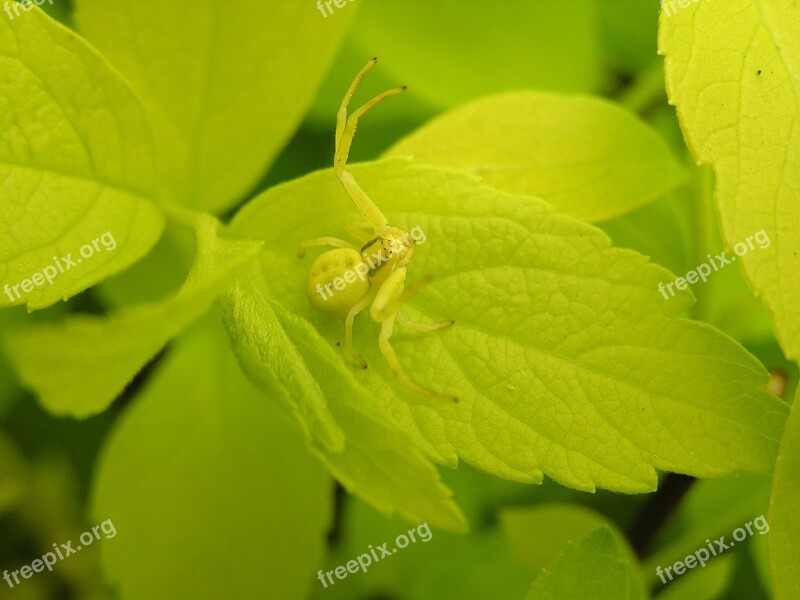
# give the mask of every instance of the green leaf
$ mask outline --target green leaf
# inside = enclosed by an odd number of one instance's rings
[[[598,98],[534,92],[518,92],[484,98],[458,108],[434,120],[392,147],[385,155],[411,155],[420,163],[460,168],[480,176],[485,183],[505,191],[538,196],[550,202],[560,211],[580,219],[594,221],[609,218],[650,202],[680,183],[685,176],[663,140],[635,116],[611,102]]]
[[[589,597],[595,600],[633,600],[629,590],[630,566],[625,559],[612,531],[607,526],[599,529],[577,545],[571,543],[555,562],[535,580],[525,600],[582,600]]]
[[[91,509],[97,522],[111,518],[118,534],[101,545],[105,571],[122,592],[121,599],[160,598],[278,598],[290,600],[306,598],[324,549],[324,537],[331,518],[331,481],[304,449],[301,441],[279,412],[246,381],[229,353],[217,350],[227,343],[219,325],[194,328],[180,339],[140,398],[123,416],[102,454]]]
[[[235,284],[222,298],[226,325],[230,333],[232,347],[244,372],[270,397],[280,400],[284,407],[295,419],[305,434],[307,441],[320,444],[320,450],[341,453],[344,448],[344,436],[331,413],[321,389],[304,363],[301,355],[283,328],[270,303],[264,299],[255,283],[262,273],[256,268],[251,268],[247,278],[239,278]]]
[[[85,516],[84,507],[79,499],[79,482],[74,471],[74,466],[65,457],[53,454],[22,466],[24,478],[24,494],[14,512],[13,519],[27,539],[23,541],[39,556],[53,549],[53,540],[74,540],[73,549],[77,550],[80,535],[92,525]],[[99,544],[82,545],[82,551],[61,564],[56,581],[62,586],[66,584],[80,598],[101,598],[104,587],[99,561]],[[43,589],[31,596],[37,599],[50,597]],[[52,442],[59,438],[58,434],[48,439]]]
[[[696,256],[707,257],[704,252],[705,246],[697,247],[703,242],[696,239],[698,235],[691,227],[698,218],[693,212],[697,200],[687,187],[682,187],[654,201],[615,218],[595,224],[612,238],[614,245],[635,250],[649,257],[651,261],[663,266],[674,273],[684,274],[697,265]],[[701,301],[702,295],[700,290],[694,289],[693,294]],[[708,252],[718,250],[719,246],[708,247]],[[697,311],[697,304],[691,308]]]
[[[295,256],[301,240],[340,233],[358,215],[330,169],[273,188],[250,203],[234,219],[231,230],[246,238],[271,240],[261,255],[266,297],[310,322],[320,335],[305,327],[292,341],[325,354],[304,356],[307,365],[328,399],[376,394],[373,404],[385,403],[395,418],[430,455],[453,467],[460,458],[486,471],[518,481],[540,482],[544,473],[566,486],[590,491],[598,487],[637,493],[656,488],[655,468],[709,477],[741,470],[771,471],[788,407],[763,389],[769,374],[741,346],[709,326],[676,317],[692,303],[688,293],[665,301],[656,286],[674,276],[636,253],[611,247],[609,239],[598,229],[557,213],[539,200],[488,189],[460,171],[413,165],[404,158],[354,166],[349,169],[395,225],[422,231],[409,272],[410,282],[430,274],[435,280],[403,307],[407,318],[428,323],[453,318],[457,324],[444,331],[425,335],[399,331],[392,341],[406,370],[422,384],[462,399],[456,406],[430,400],[401,387],[377,348],[378,326],[362,315],[355,325],[354,343],[371,367],[366,370],[354,368],[335,344],[343,339],[343,322],[327,319],[312,309],[306,296],[306,279],[311,258],[301,261]],[[332,368],[342,375],[330,383]]]
[[[599,14],[605,62],[609,62],[618,69],[633,73],[640,73],[656,60],[656,38],[658,18],[658,11],[654,10],[653,3],[639,0],[604,0],[599,3]]]
[[[553,503],[521,507],[510,507],[502,509],[498,516],[499,523],[516,557],[538,572],[556,559],[564,547],[570,542],[578,542],[599,528],[607,524],[607,518],[593,510],[582,506],[564,503]],[[614,531],[618,537],[621,533]]]
[[[61,319],[67,312],[67,304],[59,304],[46,311],[41,311],[31,314],[27,313],[21,308],[0,311],[0,342],[8,331],[33,323],[51,322]],[[4,416],[15,403],[26,398],[26,396],[5,350],[0,343],[0,419]]]
[[[183,283],[195,257],[197,243],[194,229],[174,221],[168,221],[163,235],[151,251],[131,268],[106,280],[93,289],[93,293],[107,306],[116,308],[158,301],[177,292]]]
[[[734,569],[734,560],[733,555],[719,557],[701,569],[695,569],[688,571],[666,587],[657,596],[658,600],[717,600],[724,597],[723,594],[727,587]]]
[[[28,490],[28,484],[25,464],[18,450],[4,432],[0,430],[0,516],[4,516],[24,501]]]
[[[504,538],[495,526],[465,535],[445,532],[416,523],[409,524],[397,518],[388,519],[358,500],[343,503],[341,535],[327,557],[323,570],[327,572],[368,551],[370,545],[376,548],[386,541],[390,556],[368,565],[367,571],[347,576],[346,580],[324,587],[321,582],[316,582],[314,600],[351,600],[355,598],[398,598],[418,600],[462,600],[466,599],[519,600],[530,586],[533,573],[514,559]],[[415,541],[392,553],[399,535],[407,535],[415,527]]]
[[[800,38],[800,8],[794,0],[731,0],[723,2],[692,3],[668,16],[662,12],[659,37],[659,52],[665,56],[666,79],[670,102],[675,105],[682,130],[697,163],[712,165],[716,176],[715,199],[720,211],[723,233],[729,247],[746,242],[747,237],[764,230],[772,244],[767,248],[748,252],[739,257],[745,273],[756,293],[762,296],[773,317],[776,333],[788,358],[800,358],[800,280],[795,276],[800,270],[800,205],[797,201],[796,183],[800,177],[800,139],[794,132],[800,113],[800,50],[795,41]]]
[[[0,170],[0,296],[0,307],[25,303],[29,310],[40,309],[72,296],[136,262],[155,244],[162,232],[163,218],[152,203],[158,196],[154,157],[156,147],[146,113],[124,80],[87,43],[34,7],[21,18],[0,19]],[[94,242],[106,233],[109,244]]]
[[[580,505],[561,503],[551,503],[532,506],[505,508],[499,514],[500,525],[516,557],[529,566],[538,574],[557,558],[562,549],[570,543],[579,542],[600,527],[607,526],[613,534],[622,558],[632,566],[638,563],[633,549],[627,544],[623,533],[608,523],[607,517]],[[644,581],[638,569],[631,569],[627,580],[629,585],[628,598],[643,598],[647,596]]]
[[[219,293],[230,284],[240,268],[252,260],[260,248],[260,243],[244,241],[226,241],[217,237],[215,220],[207,216],[198,220],[197,238],[198,254],[185,284],[175,296],[159,302],[129,308],[107,317],[84,316],[80,315],[67,318],[63,323],[30,327],[12,332],[6,340],[6,350],[23,383],[37,394],[43,405],[53,413],[84,417],[104,410],[133,378],[136,374],[165,344],[208,310]]]
[[[20,395],[20,387],[12,367],[4,351],[0,347],[0,417],[4,414],[8,407],[12,404],[14,397]],[[16,310],[9,310],[5,311],[0,311],[0,337],[8,327],[19,326],[27,315],[22,314]]]
[[[162,176],[174,197],[184,205],[219,212],[231,207],[254,186],[304,117],[348,27],[353,13],[337,14],[335,19],[324,19],[311,4],[278,0],[221,4],[213,0],[197,0],[188,5],[173,3],[129,2],[125,0],[78,0],[76,18],[79,28],[128,77],[154,115],[160,146],[163,150]]]
[[[774,598],[773,577],[772,579],[768,548],[768,535],[759,535],[751,537],[748,546],[748,555],[740,558],[739,565],[746,562],[747,566],[742,565],[742,570],[746,569],[748,578],[752,581],[757,582],[758,587],[762,588],[770,598]],[[737,577],[738,581],[743,578]]]
[[[450,4],[418,0],[401,2],[366,2],[361,5],[352,38],[364,56],[379,56],[384,69],[409,87],[410,92],[426,103],[445,108],[491,93],[509,89],[534,88],[573,92],[595,91],[599,86],[601,74],[596,0],[572,0],[568,15],[558,3],[507,0],[499,11],[477,2],[460,2],[455,10]],[[487,7],[492,13],[487,19]]]
[[[73,30],[72,17],[72,5],[71,1],[65,2],[57,2],[54,0],[47,0],[49,1],[40,0],[42,3],[40,8],[50,16]]]
[[[666,567],[684,559],[704,546],[706,539],[717,539],[724,535],[729,542],[733,531],[760,516],[766,514],[770,480],[769,476],[744,474],[739,476],[696,482],[682,501],[679,511],[662,533],[657,550],[649,555],[643,563],[643,571],[653,585],[663,584],[657,573],[657,567]],[[752,536],[748,536],[742,545],[750,546],[753,540],[763,536],[763,526],[751,525]],[[707,564],[717,561],[719,557],[712,557]]]
[[[647,255],[655,262],[682,276],[721,252],[725,247],[718,229],[711,199],[705,197],[706,183],[711,181],[711,170],[693,167],[697,184],[691,188],[684,186],[653,202],[628,213],[598,224],[612,239],[615,245],[632,249]],[[714,272],[706,282],[693,286],[692,290],[698,301],[691,309],[691,317],[715,326],[744,344],[774,338],[769,314],[760,299],[753,295],[740,269],[734,266]]]
[[[436,544],[428,544],[422,551],[426,553],[419,561],[400,564],[399,593],[409,589],[413,598],[421,600],[462,600],[468,598],[490,598],[494,600],[518,600],[529,586],[531,574],[514,561],[506,542],[495,528],[465,536],[437,532]]]
[[[440,482],[437,470],[392,420],[380,402],[364,388],[358,385],[339,357],[309,324],[266,297],[263,281],[256,277],[238,281],[236,286],[223,297],[224,314],[233,349],[248,376],[269,396],[279,398],[283,406],[309,436],[310,448],[349,492],[357,494],[377,509],[388,514],[398,513],[411,522],[426,522],[449,530],[462,531],[467,527],[463,515],[450,497],[452,493]]]
[[[776,600],[788,600],[800,597],[800,567],[796,558],[800,552],[800,514],[798,514],[798,504],[800,500],[800,387],[797,392],[781,445],[775,469],[769,513],[770,532],[768,543]]]

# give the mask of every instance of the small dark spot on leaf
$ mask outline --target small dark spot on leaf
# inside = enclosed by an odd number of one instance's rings
[[[760,68],[757,72],[757,75],[761,75],[762,74],[762,70]]]

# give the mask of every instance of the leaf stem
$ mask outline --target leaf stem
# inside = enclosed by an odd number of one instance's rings
[[[659,58],[639,74],[630,86],[624,89],[617,97],[618,102],[633,112],[641,114],[647,111],[652,105],[666,99],[666,94],[664,78],[663,60]]]
[[[714,243],[717,238],[715,234],[715,216],[713,199],[714,179],[712,168],[693,165],[689,167],[692,171],[691,184],[694,194],[696,208],[695,212],[693,240],[693,251],[695,266],[707,262],[708,258],[703,252],[707,248],[713,250]],[[709,316],[709,306],[707,300],[711,291],[707,286],[714,286],[714,282],[710,281],[706,285],[697,287],[693,291],[697,301],[693,309],[694,317],[699,320],[707,321]]]
[[[203,213],[198,212],[178,205],[167,203],[160,205],[166,217],[170,222],[188,229],[192,231],[196,230],[199,220]]]
[[[692,477],[680,474],[668,473],[662,480],[656,493],[650,497],[640,508],[627,529],[627,536],[637,556],[642,557],[649,555],[652,544],[665,524],[672,516],[680,505],[684,497],[696,480]]]

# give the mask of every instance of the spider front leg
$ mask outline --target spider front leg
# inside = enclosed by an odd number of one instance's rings
[[[369,294],[351,308],[346,316],[345,325],[345,351],[352,355],[362,368],[366,369],[368,365],[365,360],[355,348],[353,342],[353,332],[354,320],[357,315],[373,301],[373,295]]]
[[[352,238],[358,240],[361,245],[375,238],[375,231],[371,224],[361,221],[363,222],[351,223],[346,225],[345,230]]]
[[[405,86],[388,90],[376,96],[349,115],[347,111],[349,103],[363,77],[377,62],[377,58],[373,58],[364,66],[354,79],[344,97],[337,114],[334,161],[334,171],[359,212],[365,220],[371,224],[378,236],[390,229],[387,218],[369,197],[346,169],[347,161],[360,117],[387,97],[401,93],[405,90]]]
[[[331,246],[337,248],[345,248],[357,250],[353,245],[346,241],[339,238],[327,236],[311,239],[301,242],[298,252],[298,258],[304,258],[307,249],[312,247],[327,246]]]
[[[305,240],[300,244],[297,256],[302,259],[308,249],[313,247],[330,246],[336,248],[345,248],[357,250],[360,249],[351,243],[339,238],[331,236],[323,236],[321,237]],[[364,243],[374,238],[374,233],[366,231],[372,229],[371,225],[363,222],[349,224],[345,226],[345,231],[360,243]]]
[[[448,320],[436,323],[429,324],[410,321],[405,318],[398,309],[397,316],[397,323],[406,328],[413,331],[424,332],[431,332],[440,330],[451,326],[456,322],[453,320]]]
[[[412,286],[404,290],[398,302],[397,323],[406,328],[414,331],[425,332],[432,332],[452,326],[456,322],[453,320],[448,320],[432,324],[422,323],[411,321],[405,318],[400,310],[400,306],[412,296],[420,289],[431,281],[431,276],[425,276]]]
[[[384,357],[397,378],[402,385],[423,395],[450,403],[458,402],[458,398],[433,391],[419,384],[409,377],[402,366],[390,341],[402,302],[419,288],[419,284],[408,290],[404,290],[404,284],[407,272],[405,268],[400,268],[391,273],[378,290],[370,309],[371,318],[381,324],[381,331],[379,335],[379,347]],[[451,325],[452,321],[433,325],[437,329]]]

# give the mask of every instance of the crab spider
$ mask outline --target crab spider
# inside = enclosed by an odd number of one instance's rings
[[[376,64],[378,58],[373,58],[359,71],[347,91],[338,110],[335,137],[334,171],[365,222],[347,226],[346,231],[361,244],[360,248],[340,238],[326,236],[301,242],[298,255],[301,259],[309,247],[332,246],[336,249],[321,254],[310,267],[307,283],[308,297],[313,307],[326,316],[345,318],[345,349],[364,369],[368,365],[354,347],[352,339],[354,318],[368,306],[371,318],[381,326],[378,342],[380,350],[395,375],[403,385],[421,394],[448,402],[456,402],[457,398],[432,391],[413,381],[404,370],[390,341],[396,323],[414,331],[429,332],[452,326],[453,321],[426,324],[409,321],[401,314],[401,305],[426,283],[427,278],[406,289],[407,266],[413,256],[415,241],[405,230],[390,225],[386,217],[346,169],[349,153],[360,117],[387,97],[398,94],[405,90],[405,86],[388,90],[376,96],[349,115],[346,108],[365,74]]]

